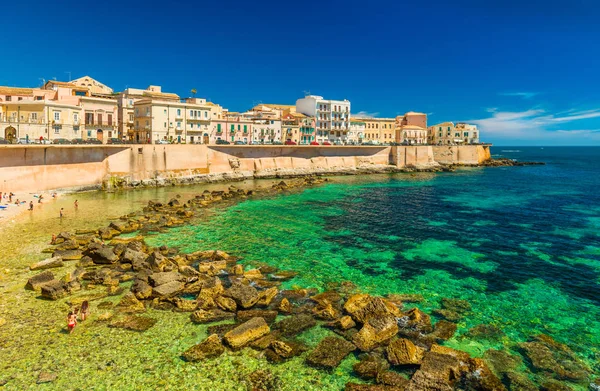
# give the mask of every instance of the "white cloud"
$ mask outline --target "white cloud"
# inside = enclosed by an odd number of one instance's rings
[[[368,118],[372,118],[376,117],[381,113],[377,112],[374,112],[360,111],[356,113],[353,113],[352,115],[353,117]]]
[[[558,124],[566,124],[570,122],[600,117],[600,108],[585,111],[577,110],[555,113],[551,113],[539,108],[534,108],[522,111],[500,111],[495,108],[486,110],[492,117],[471,120],[467,122],[476,124],[480,128],[484,142],[487,136],[494,139],[527,140],[539,140],[542,144],[546,141],[572,143],[576,141],[582,141],[591,140],[595,142],[600,141],[600,129],[555,129]]]
[[[540,93],[537,92],[506,92],[502,93],[499,93],[499,95],[506,96],[520,97],[524,99],[530,99],[534,97]]]

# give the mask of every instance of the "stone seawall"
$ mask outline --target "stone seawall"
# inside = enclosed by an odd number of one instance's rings
[[[291,176],[314,174],[342,174],[392,171],[405,168],[432,168],[440,165],[459,164],[479,164],[490,158],[489,146],[462,146],[458,147],[426,146],[228,146],[186,145],[148,145],[80,146],[74,145],[30,146],[9,145],[0,147],[0,192],[31,192],[64,189],[76,190],[118,187],[123,184],[161,185],[175,182],[185,183],[258,177]]]

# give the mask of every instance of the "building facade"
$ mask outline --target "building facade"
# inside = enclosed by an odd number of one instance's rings
[[[420,145],[428,143],[427,114],[410,111],[402,116],[396,116],[395,132],[396,134],[396,142],[409,145]]]
[[[452,122],[445,122],[428,127],[428,139],[430,144],[439,145],[473,144],[479,143],[479,132],[476,125],[474,125],[463,123],[457,123],[456,125]]]
[[[344,143],[347,141],[350,124],[351,103],[347,100],[325,100],[322,96],[309,95],[304,98],[296,100],[296,111],[310,117],[315,117],[316,141],[320,143],[327,141],[334,143]]]
[[[350,127],[348,135],[348,143],[353,145],[362,143],[364,139],[366,127],[366,123],[358,119],[351,119],[350,123]]]
[[[395,133],[396,119],[392,118],[377,118],[367,117],[365,118],[353,117],[351,121],[357,121],[365,124],[365,128],[363,134],[362,141],[363,143],[382,144],[387,144],[395,142]]]

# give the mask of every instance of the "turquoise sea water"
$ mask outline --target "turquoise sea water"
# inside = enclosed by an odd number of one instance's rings
[[[266,197],[260,196],[229,206],[212,209],[186,226],[146,237],[149,244],[176,246],[185,251],[220,249],[242,257],[247,266],[266,263],[300,272],[297,277],[283,285],[326,289],[349,280],[360,290],[376,294],[414,293],[423,295],[424,301],[415,305],[428,312],[440,308],[441,298],[460,298],[471,302],[471,312],[458,322],[458,334],[445,344],[480,356],[489,348],[505,348],[517,352],[516,344],[542,332],[570,346],[598,375],[600,370],[600,148],[494,148],[493,153],[507,157],[547,162],[545,166],[462,169],[453,173],[399,174],[332,178],[332,183]],[[3,232],[3,249],[0,253],[0,382],[6,390],[39,389],[156,389],[245,390],[247,375],[258,368],[271,370],[282,382],[282,390],[340,390],[347,381],[359,381],[350,370],[357,358],[350,356],[331,374],[305,366],[301,356],[279,365],[271,365],[253,349],[223,355],[217,360],[193,364],[182,361],[179,354],[206,337],[206,326],[192,324],[187,313],[150,310],[145,315],[157,319],[157,324],[143,334],[108,328],[96,318],[108,310],[100,308],[100,303],[118,302],[119,296],[92,301],[92,319],[78,326],[74,335],[62,334],[69,298],[50,303],[23,289],[24,282],[34,274],[27,266],[46,257],[41,253],[52,234],[64,230],[89,229],[107,225],[109,219],[140,209],[149,199],[165,201],[179,194],[185,200],[207,189],[221,190],[225,183],[177,188],[150,189],[130,192],[78,194],[51,200],[13,222],[0,220],[9,229]],[[466,331],[479,324],[495,324],[504,334],[492,338],[470,337]],[[312,348],[330,331],[318,327],[304,333],[301,338]],[[39,386],[35,383],[42,370],[58,375],[54,383]],[[256,181],[236,185],[249,187],[270,186],[272,182]],[[75,267],[73,263],[63,269],[55,269],[58,276]],[[60,207],[67,209],[66,219],[57,218]],[[587,384],[571,385],[576,390],[587,390]],[[79,199],[79,210],[73,210],[73,199]]]
[[[301,272],[299,276],[286,284],[325,288],[341,281],[351,281],[364,291],[376,294],[399,293],[418,293],[426,298],[420,306],[428,310],[439,308],[442,297],[466,299],[473,305],[471,314],[459,322],[459,333],[447,344],[480,355],[488,348],[511,347],[535,334],[545,333],[570,346],[598,372],[600,353],[600,148],[497,148],[494,152],[505,157],[546,162],[546,166],[466,169],[446,174],[405,174],[344,178],[324,186],[308,189],[298,194],[247,201],[220,211],[210,219],[154,237],[152,243],[176,246],[185,251],[218,248],[241,256],[246,264],[265,263]],[[494,324],[506,335],[493,342],[462,337],[465,331],[479,324]]]

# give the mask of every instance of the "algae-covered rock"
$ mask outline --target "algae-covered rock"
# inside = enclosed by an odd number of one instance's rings
[[[131,288],[131,293],[132,291],[135,295],[137,299],[142,300],[150,298],[152,295],[152,287],[145,281],[140,279],[136,279],[133,284]]]
[[[180,293],[184,288],[184,283],[177,281],[172,281],[167,283],[157,286],[152,289],[152,296],[160,298],[167,298],[172,297]]]
[[[186,361],[193,362],[201,361],[206,359],[213,358],[220,356],[225,350],[220,338],[217,334],[213,334],[208,337],[202,342],[190,348],[184,352],[182,356]]]
[[[464,336],[470,339],[475,339],[493,341],[499,341],[505,334],[498,326],[490,324],[481,324],[475,326],[471,328],[466,332]]]
[[[457,329],[457,325],[451,322],[443,320],[439,320],[435,325],[433,330],[432,335],[436,340],[440,341],[444,341],[450,339],[455,333]]]
[[[41,286],[41,296],[46,299],[55,300],[65,297],[68,293],[67,288],[67,284],[61,281],[57,280],[53,280],[42,285]]]
[[[479,358],[474,358],[469,360],[469,370],[464,376],[460,384],[467,389],[486,391],[507,391],[506,388],[498,377],[491,371],[483,360]]]
[[[273,329],[279,331],[282,336],[289,337],[297,335],[305,330],[316,326],[316,322],[314,318],[310,315],[306,314],[300,314],[298,315],[293,315],[277,322],[273,325]]]
[[[255,305],[258,301],[260,297],[259,293],[254,287],[237,282],[235,282],[231,287],[227,289],[223,295],[231,298],[235,300],[238,305],[242,308],[249,308]]]
[[[68,261],[81,260],[83,257],[83,252],[77,249],[73,249],[71,250],[57,250],[52,253],[53,257],[59,257],[64,261]]]
[[[280,313],[288,314],[292,312],[292,308],[291,304],[287,298],[283,298],[279,304],[277,308]]]
[[[550,372],[556,379],[563,380],[584,380],[589,376],[590,371],[586,364],[577,357],[566,345],[556,342],[551,337],[544,335],[536,337],[533,341],[522,343],[519,346],[528,360],[533,371],[538,372]]]
[[[278,288],[276,287],[271,287],[259,293],[259,298],[256,304],[257,306],[266,307],[268,306],[279,292]]]
[[[488,349],[484,354],[483,358],[488,364],[495,373],[499,375],[501,374],[515,371],[522,364],[522,360],[520,356],[511,354],[505,350]]]
[[[145,307],[143,303],[139,301],[134,293],[130,291],[125,294],[117,305],[116,309],[124,313],[134,313],[145,312]]]
[[[379,372],[376,378],[376,383],[383,385],[388,386],[387,390],[391,391],[394,390],[399,391],[405,389],[409,382],[407,378],[400,374],[396,372],[392,371]]]
[[[152,327],[156,323],[156,319],[151,318],[144,316],[135,316],[131,315],[123,318],[112,321],[109,325],[109,327],[114,328],[120,328],[128,330],[142,332],[147,330]]]
[[[224,339],[227,344],[233,348],[241,348],[245,346],[249,343],[269,333],[270,329],[268,325],[264,319],[259,317],[255,317],[237,327],[225,334]]]
[[[291,358],[299,355],[305,352],[307,349],[305,345],[296,341],[273,340],[270,344],[268,349],[264,351],[268,361],[274,363],[279,363]]]
[[[307,363],[312,366],[318,368],[322,368],[330,370],[336,368],[347,355],[356,350],[356,346],[352,343],[341,338],[330,336],[329,337],[325,337],[309,355],[306,360]]]
[[[177,272],[172,271],[170,272],[161,272],[153,273],[148,276],[148,282],[154,287],[162,285],[175,281],[182,282],[180,281],[185,281],[185,277]]]
[[[425,313],[417,308],[413,308],[405,313],[400,319],[399,324],[401,328],[413,331],[417,331],[421,333],[429,333],[433,331],[433,329],[430,316]]]
[[[36,263],[30,266],[30,270],[34,271],[35,270],[41,270],[53,268],[63,267],[64,265],[62,258],[58,257],[52,257]]]
[[[41,289],[41,286],[51,281],[55,280],[55,277],[53,273],[49,271],[45,271],[34,276],[28,279],[25,289],[32,290],[36,290]]]
[[[352,341],[361,351],[369,351],[381,343],[388,340],[397,334],[398,328],[396,317],[388,314],[371,316],[366,321],[360,331],[353,336]]]
[[[201,324],[215,322],[234,318],[235,314],[216,309],[208,310],[203,310],[201,309],[191,314],[191,318],[192,322]]]
[[[380,297],[375,297],[365,294],[355,294],[348,299],[344,305],[344,309],[357,323],[365,323],[369,318],[379,316],[390,315],[394,317],[399,317],[401,314],[397,306],[387,300]]]
[[[393,341],[387,346],[386,351],[388,361],[393,365],[418,365],[422,362],[424,353],[423,349],[413,344],[410,340],[404,338],[400,338]]]
[[[271,371],[259,369],[253,372],[248,376],[247,381],[248,389],[254,391],[277,391],[281,389],[281,382]]]
[[[240,323],[245,322],[255,317],[261,317],[269,324],[273,323],[278,314],[277,311],[254,309],[252,310],[241,310],[237,312],[236,316],[236,320]]]
[[[368,380],[371,379],[375,379],[379,373],[387,371],[389,368],[389,363],[383,359],[377,358],[368,357],[364,359],[353,365],[353,370],[360,378]]]
[[[214,299],[214,301],[218,308],[222,309],[222,310],[231,312],[235,312],[237,308],[237,305],[235,301],[231,298],[220,296],[219,296]]]
[[[540,391],[536,384],[523,373],[513,372],[509,372],[504,374],[503,381],[508,386],[509,390],[514,391]]]
[[[46,372],[43,371],[39,373],[37,381],[37,384],[49,383],[53,382],[57,379],[58,375],[54,373]]]

